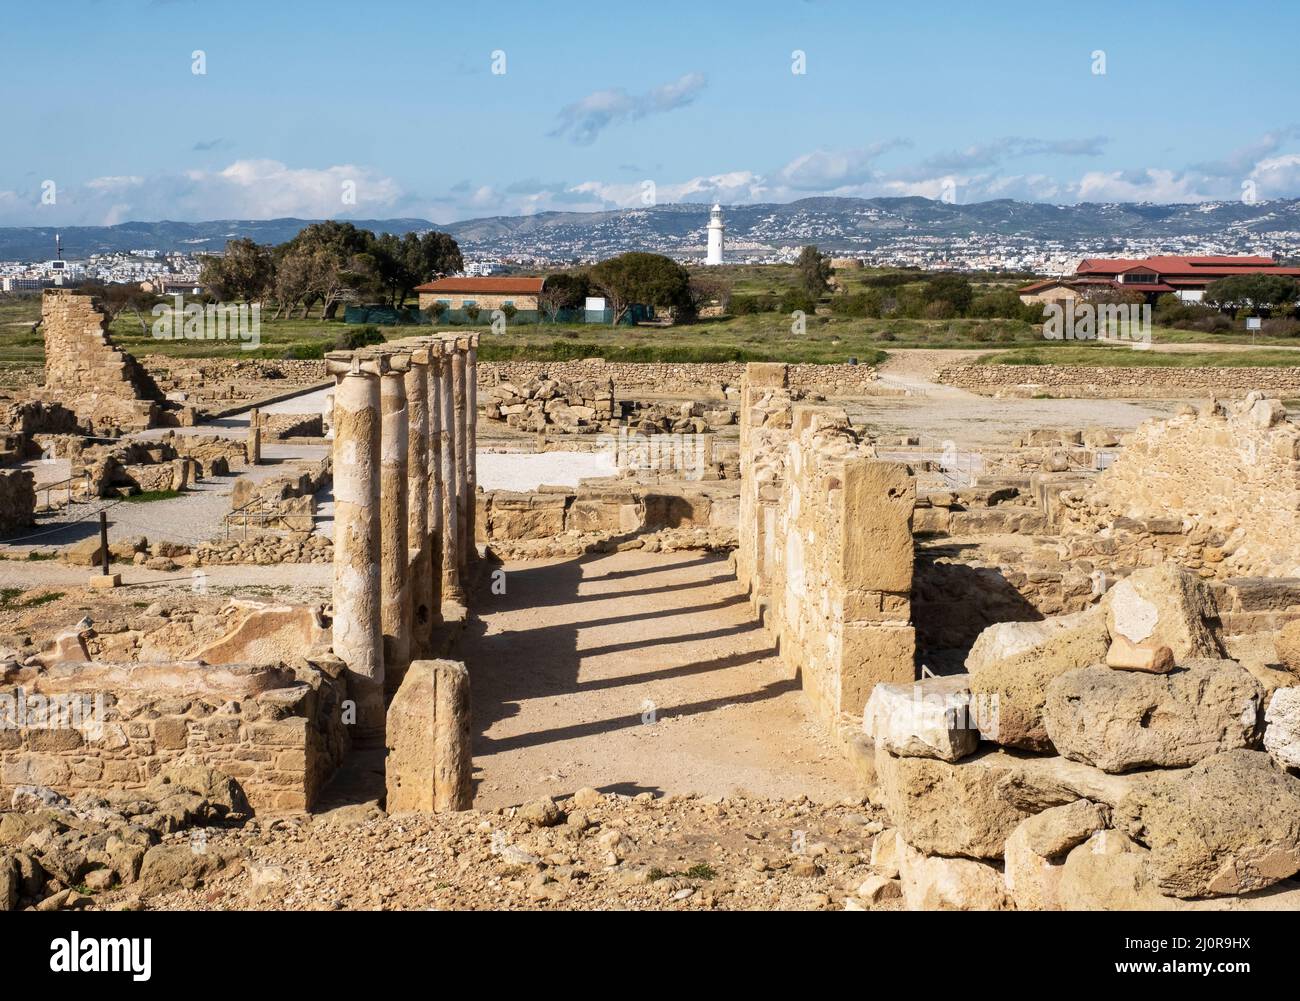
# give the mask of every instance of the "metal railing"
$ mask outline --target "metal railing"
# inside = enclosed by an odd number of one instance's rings
[[[74,474],[63,480],[42,484],[36,487],[38,493],[43,491],[45,495],[44,510],[49,511],[53,510],[52,496],[54,491],[61,487],[66,487],[67,491],[66,506],[71,506],[74,502],[74,484],[84,481],[86,500],[91,499],[91,492],[92,480],[89,470],[84,470],[78,474]]]
[[[278,502],[273,502],[259,495],[249,501],[227,513],[223,518],[223,538],[229,541],[232,527],[239,528],[242,524],[242,538],[247,541],[250,524],[264,528],[279,522],[279,527],[292,530],[286,519],[295,515],[301,515],[305,512],[288,509]]]

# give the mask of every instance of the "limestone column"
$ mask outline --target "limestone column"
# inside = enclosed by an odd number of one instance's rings
[[[427,516],[428,526],[428,544],[431,568],[430,587],[430,604],[433,626],[442,623],[441,605],[443,590],[443,536],[442,531],[443,481],[442,466],[443,458],[441,382],[444,363],[440,339],[434,339],[427,350],[428,363],[427,370],[428,417],[429,425]]]
[[[467,421],[468,399],[466,380],[466,356],[468,348],[468,339],[456,338],[452,357],[452,372],[454,419],[455,478],[457,495],[456,512],[457,538],[458,542],[456,556],[458,571],[463,575],[467,565],[468,557],[467,552],[471,544],[467,534],[468,521],[466,509],[469,499],[467,495]]]
[[[252,408],[249,413],[249,428],[246,449],[246,459],[248,465],[259,465],[261,458],[261,441],[260,412],[258,408]]]
[[[380,380],[381,430],[381,484],[380,507],[382,561],[381,566],[381,614],[384,640],[385,687],[390,692],[396,690],[410,662],[411,596],[409,586],[408,499],[408,451],[409,445],[408,414],[404,371],[386,370]]]
[[[444,341],[441,346],[443,350],[443,364],[439,387],[442,421],[441,431],[442,513],[441,523],[443,540],[443,594],[445,598],[462,599],[460,574],[459,545],[458,489],[457,416],[454,404],[454,362],[457,351],[454,342]]]
[[[407,541],[411,571],[408,585],[411,607],[411,657],[428,655],[432,641],[433,557],[430,539],[429,510],[430,489],[428,384],[429,380],[428,350],[423,348],[413,352],[405,377],[408,415],[407,494],[408,504]]]
[[[385,720],[383,642],[380,606],[380,380],[354,362],[352,371],[340,379],[335,394],[335,439],[333,444],[334,526],[333,651],[347,666],[349,692],[356,709],[354,739],[364,745],[382,739]]]
[[[480,335],[474,334],[470,337],[466,360],[467,413],[466,454],[466,489],[467,493],[466,514],[467,524],[465,542],[469,560],[473,560],[477,556],[476,543],[477,499],[476,449],[477,435],[477,349]]]

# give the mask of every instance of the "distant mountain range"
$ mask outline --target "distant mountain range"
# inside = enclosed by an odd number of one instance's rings
[[[759,253],[813,242],[826,251],[861,252],[919,238],[958,240],[973,237],[1004,237],[1020,241],[1060,241],[1068,247],[1079,241],[1115,240],[1117,251],[1125,240],[1141,238],[1173,241],[1258,239],[1300,235],[1300,198],[1249,204],[1239,201],[1181,204],[1088,203],[1066,206],[1004,200],[955,205],[918,197],[873,199],[817,197],[781,204],[734,205],[724,208],[728,247]],[[546,212],[525,216],[494,216],[438,226],[422,219],[349,220],[361,228],[398,233],[436,228],[450,233],[473,256],[531,253],[552,257],[593,257],[637,248],[684,254],[703,251],[708,205],[691,203],[595,212]],[[66,258],[78,259],[93,253],[147,249],[198,252],[221,250],[227,240],[245,236],[262,243],[283,243],[314,220],[285,218],[268,220],[223,220],[204,222],[132,222],[100,227],[0,227],[0,260],[39,260],[53,257],[55,232],[61,235]]]

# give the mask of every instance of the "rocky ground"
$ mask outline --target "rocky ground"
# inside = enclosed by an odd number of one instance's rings
[[[603,794],[587,787],[566,798],[489,811],[387,816],[372,804],[348,805],[320,815],[249,821],[240,826],[204,827],[171,822],[154,806],[134,818],[115,818],[101,806],[93,822],[47,806],[0,822],[0,890],[4,890],[5,853],[24,855],[23,870],[30,882],[33,862],[51,858],[40,890],[45,902],[20,904],[37,909],[160,910],[544,909],[800,910],[897,909],[901,906],[888,859],[872,869],[872,848],[884,826],[877,810],[854,802],[823,806],[801,800]],[[107,826],[119,830],[111,845],[138,844],[123,864],[93,847]],[[162,806],[168,818],[215,813],[199,795]],[[134,864],[140,875],[123,884],[117,869]],[[53,833],[63,821],[93,832]]]

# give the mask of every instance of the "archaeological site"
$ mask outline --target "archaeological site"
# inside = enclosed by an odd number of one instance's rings
[[[1262,391],[1059,399],[985,396],[930,376],[891,377],[867,365],[482,362],[483,330],[410,335],[295,362],[133,357],[113,344],[96,299],[60,289],[43,295],[44,380],[8,390],[0,482],[0,910],[676,909],[1261,911],[1300,909],[1300,429],[1281,400]]]

